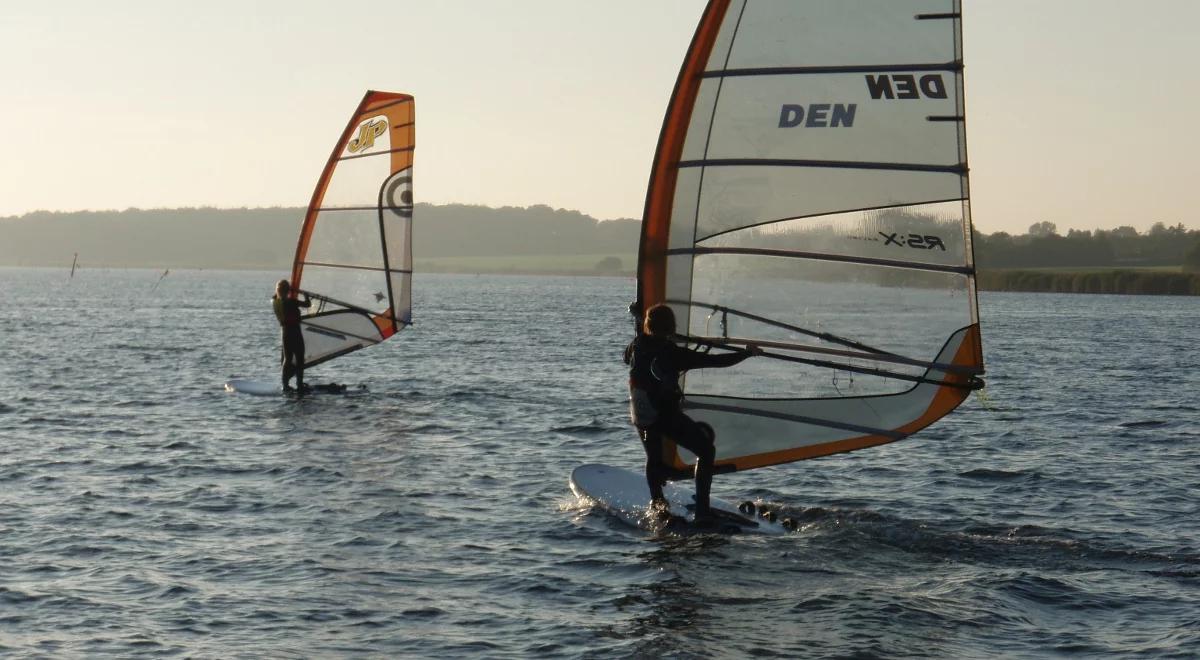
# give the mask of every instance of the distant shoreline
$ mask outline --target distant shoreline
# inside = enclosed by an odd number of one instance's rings
[[[434,274],[477,276],[487,275],[518,276],[602,277],[631,279],[636,277],[635,271],[621,272],[606,272],[591,270],[519,269],[475,270],[464,269],[460,270],[439,268],[422,269],[418,267],[413,272],[415,276]],[[181,272],[269,272],[287,275],[290,271],[290,267],[279,267],[256,265],[239,267],[229,266],[200,267],[192,265],[172,267],[168,268],[160,265],[92,265],[76,267],[76,278],[89,271],[119,271],[142,270],[154,273],[160,273],[165,270]],[[64,267],[58,264],[50,265],[39,265],[0,263],[0,269],[62,270],[66,272],[70,272],[70,265]]]
[[[1002,292],[1188,296],[1200,296],[1200,274],[1185,273],[1172,269],[1116,269],[1056,271],[1052,270],[1015,269],[1011,270],[980,270],[976,279],[979,291]],[[475,276],[613,277],[631,279],[636,277],[634,270],[604,271],[582,268],[519,266],[514,258],[508,258],[504,267],[471,267],[462,263],[450,267],[444,263],[417,264],[414,273],[417,277],[423,274],[443,274]],[[209,268],[189,266],[172,267],[180,271],[244,271],[286,273],[289,268],[258,265],[240,267],[218,266]],[[164,265],[116,265],[82,266],[77,271],[78,277],[90,270],[146,270],[156,272],[164,270]],[[70,265],[44,265],[0,264],[0,268],[25,268],[70,270]],[[463,261],[472,262],[477,258],[463,257]],[[535,263],[539,257],[531,257]]]
[[[1190,296],[1200,295],[1200,274],[1182,272],[1177,269],[1119,269],[1073,270],[1065,271],[1025,269],[979,270],[976,283],[981,291],[999,291],[1045,293],[1108,294]]]
[[[20,217],[0,218],[0,266],[69,268],[78,254],[78,267],[169,269],[290,271],[303,209],[277,207],[253,209],[190,208],[59,213],[35,212]],[[488,275],[635,276],[641,223],[633,218],[601,221],[574,211],[543,206],[495,208],[457,204],[441,205],[417,204],[421,221],[413,223],[414,271]],[[1183,272],[1182,263],[1200,269],[1200,232],[1158,223],[1143,235],[1126,226],[1110,231],[1055,233],[1053,225],[1039,223],[1026,235],[974,235],[978,289],[985,291],[1004,291],[1159,295],[1200,295],[1200,276]],[[781,248],[794,248],[825,236],[795,232],[768,237]]]

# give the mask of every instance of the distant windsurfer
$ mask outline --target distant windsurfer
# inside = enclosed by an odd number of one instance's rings
[[[291,286],[287,279],[282,279],[277,282],[274,296],[272,300],[274,311],[282,330],[282,383],[284,392],[294,391],[289,383],[294,374],[296,380],[296,391],[305,392],[303,379],[305,350],[304,340],[300,324],[301,314],[300,308],[309,308],[312,304],[307,294],[303,294],[305,300],[301,301],[291,294]]]
[[[664,440],[667,436],[678,445],[687,449],[698,457],[693,474],[696,491],[695,504],[695,522],[700,525],[711,524],[710,494],[715,458],[715,438],[711,427],[697,422],[682,412],[681,405],[683,394],[678,381],[682,373],[691,369],[729,367],[761,352],[756,346],[744,351],[715,355],[677,345],[675,316],[671,308],[661,303],[646,312],[642,330],[626,349],[625,362],[629,365],[631,417],[639,432],[647,458],[646,475],[651,495],[651,508],[656,516],[668,517],[670,507],[662,491],[670,472],[667,462],[670,458],[664,455]],[[636,304],[629,309],[636,317],[640,317]]]

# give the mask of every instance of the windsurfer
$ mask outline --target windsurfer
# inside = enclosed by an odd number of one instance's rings
[[[739,363],[752,355],[761,353],[761,349],[751,346],[748,350],[716,355],[687,348],[676,343],[676,321],[672,308],[660,303],[646,312],[643,329],[625,350],[625,363],[629,365],[631,418],[638,429],[647,457],[646,476],[651,495],[651,509],[657,516],[668,517],[669,508],[663,489],[670,472],[664,452],[664,441],[667,437],[696,455],[697,459],[693,475],[696,491],[695,522],[702,525],[711,522],[710,495],[715,456],[715,435],[711,427],[693,420],[682,411],[681,403],[683,395],[678,381],[682,373],[691,369],[728,367]],[[637,316],[636,304],[629,310]]]
[[[300,324],[301,313],[299,308],[308,308],[311,304],[308,295],[304,293],[304,301],[299,301],[291,292],[291,286],[287,279],[280,279],[276,286],[275,294],[272,300],[274,311],[282,330],[282,383],[284,392],[292,391],[289,381],[294,375],[296,379],[296,389],[301,392],[305,391],[303,379],[305,352],[305,346]]]

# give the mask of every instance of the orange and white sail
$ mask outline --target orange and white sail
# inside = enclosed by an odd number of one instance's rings
[[[411,323],[411,235],[414,205],[412,189],[415,125],[414,97],[406,94],[370,91],[362,99],[338,141],[318,181],[301,230],[292,271],[293,288],[309,294],[314,302],[301,322],[306,347],[305,364],[309,366],[381,342]]]
[[[864,448],[905,438],[955,409],[980,382],[983,367],[969,211],[960,0],[711,0],[703,13],[670,100],[653,165],[643,221],[638,272],[638,300],[643,310],[662,302],[674,308],[682,334],[716,351],[758,344],[766,353],[732,368],[694,371],[684,377],[685,410],[716,430],[718,471],[742,470]],[[695,458],[680,448],[674,459],[680,469]]]

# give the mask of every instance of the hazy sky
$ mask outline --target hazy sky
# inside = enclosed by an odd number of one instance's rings
[[[664,109],[704,0],[398,0],[361,4],[283,0],[133,1],[0,0],[0,217],[33,211],[194,206],[304,206],[340,131],[366,88],[415,94],[418,130],[415,185],[418,202],[561,206],[603,218],[640,217],[650,164]],[[964,10],[968,132],[975,225],[982,231],[1024,232],[1033,221],[1053,221],[1060,228],[1149,227],[1156,220],[1200,229],[1200,174],[1194,164],[1198,148],[1200,0],[966,0]]]

